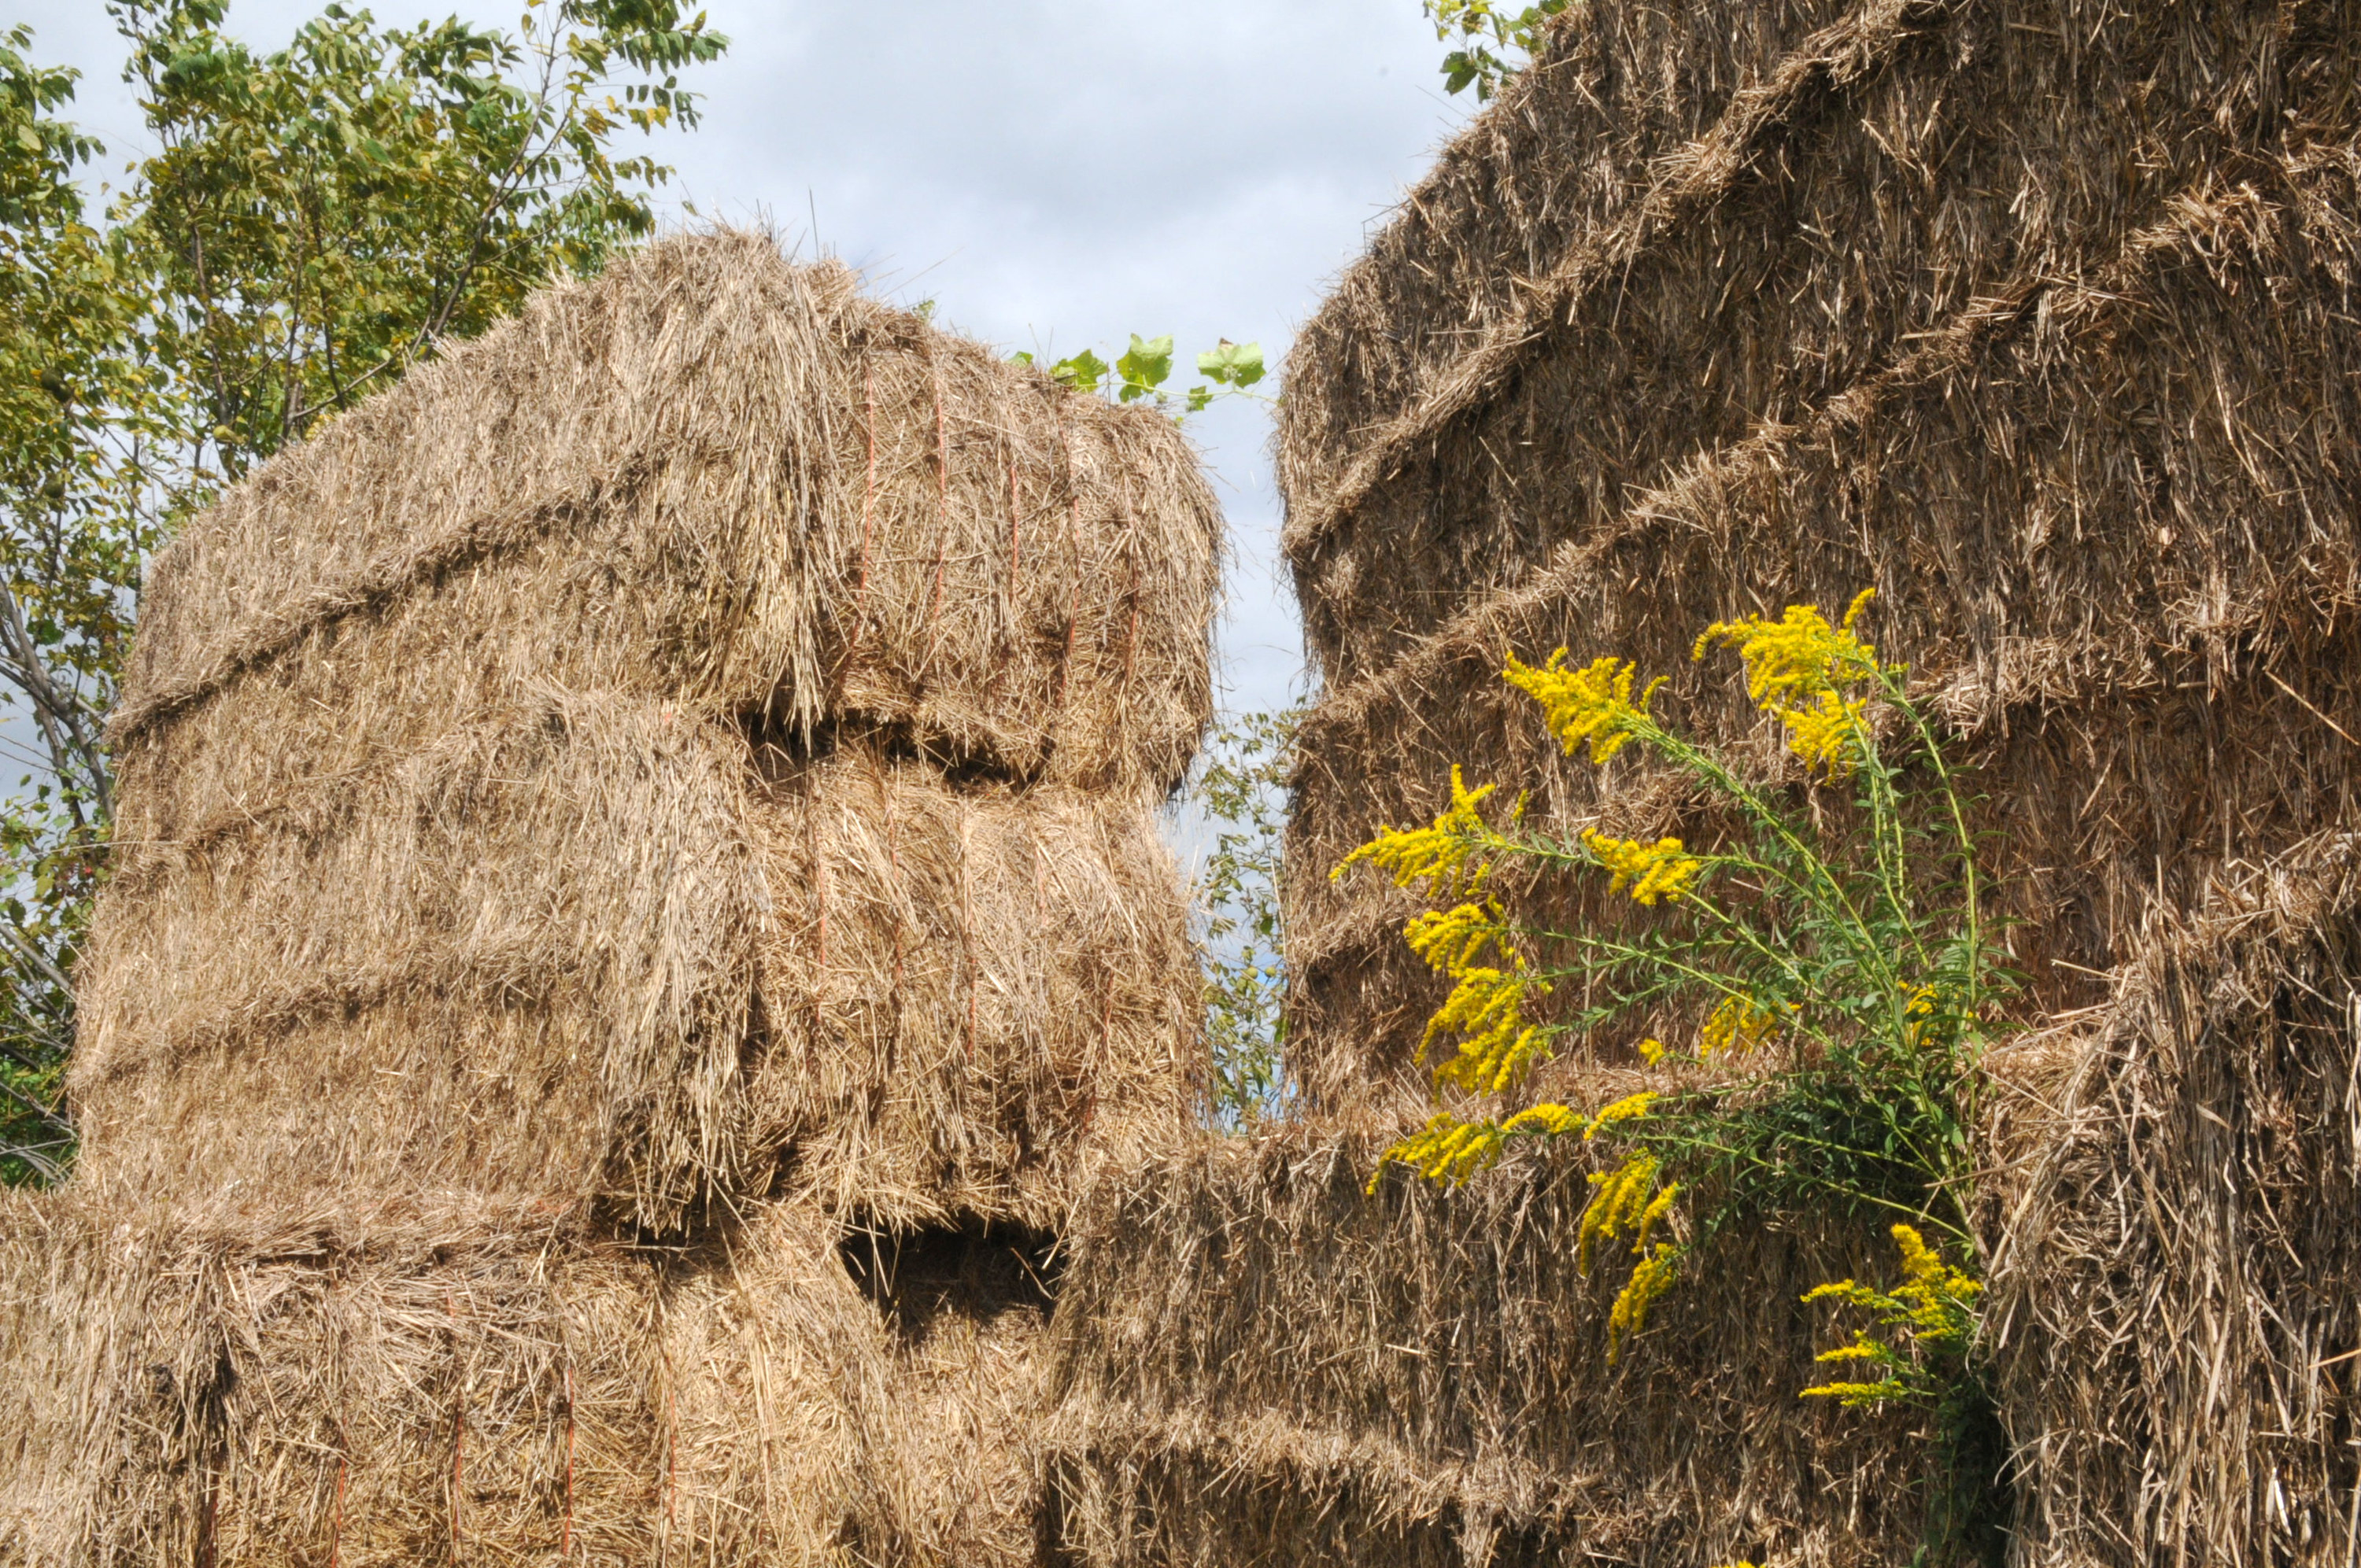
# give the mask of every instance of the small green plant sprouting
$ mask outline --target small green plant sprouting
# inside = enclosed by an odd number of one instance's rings
[[[1542,0],[1519,7],[1496,4],[1494,0],[1424,0],[1423,9],[1435,27],[1437,38],[1459,46],[1446,55],[1442,67],[1449,93],[1456,94],[1473,85],[1479,102],[1486,101],[1532,56],[1547,19],[1565,10],[1570,0]]]
[[[1134,333],[1126,349],[1110,365],[1089,348],[1044,367],[1058,382],[1077,390],[1111,397],[1126,404],[1148,399],[1158,408],[1168,407],[1174,396],[1163,389],[1170,379],[1176,353],[1175,339],[1170,334],[1147,339]],[[1220,398],[1235,395],[1259,396],[1246,390],[1263,379],[1267,370],[1260,343],[1237,344],[1223,337],[1214,349],[1197,356],[1197,372],[1207,379],[1180,395],[1185,413],[1198,413]],[[1011,357],[1019,364],[1037,365],[1037,356],[1021,351]]]
[[[1425,1127],[1389,1148],[1370,1187],[1396,1162],[1448,1185],[1495,1164],[1516,1139],[1579,1137],[1611,1151],[1573,1238],[1585,1271],[1619,1254],[1630,1267],[1604,1329],[1608,1358],[1618,1359],[1719,1233],[1770,1214],[1849,1222],[1880,1215],[1904,1246],[1905,1283],[1885,1292],[1844,1280],[1806,1298],[1868,1309],[1889,1337],[1865,1332],[1832,1357],[1874,1364],[1877,1378],[1810,1389],[1855,1408],[1900,1401],[1984,1409],[1972,1368],[1976,1288],[1966,1186],[1976,1066],[2008,987],[1958,778],[1901,665],[1883,662],[1859,632],[1867,592],[1834,624],[1810,605],[1708,627],[1693,656],[1735,652],[1750,699],[1781,729],[1797,775],[1779,781],[1680,732],[1655,707],[1662,686],[1624,660],[1507,662],[1502,678],[1536,702],[1562,749],[1604,768],[1626,751],[1686,783],[1696,801],[1736,826],[1710,850],[1666,835],[1621,837],[1597,824],[1565,838],[1529,826],[1521,798],[1502,807],[1453,769],[1450,804],[1426,827],[1382,829],[1334,871],[1367,865],[1423,893],[1429,906],[1404,928],[1410,948],[1452,984],[1421,1043],[1439,1103]],[[1610,1045],[1620,1034],[1654,1083],[1598,1108],[1514,1102],[1562,1037]],[[1603,880],[1607,902],[1570,929],[1526,914],[1532,888],[1553,876]]]

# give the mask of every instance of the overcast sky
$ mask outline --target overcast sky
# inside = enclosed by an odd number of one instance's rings
[[[660,138],[659,154],[680,170],[672,200],[705,215],[807,232],[897,298],[936,300],[942,322],[1007,348],[1119,346],[1131,332],[1176,334],[1185,357],[1225,336],[1262,341],[1275,364],[1293,329],[1469,106],[1441,93],[1440,49],[1415,0],[914,0],[892,5],[794,0],[712,0],[708,16],[733,42],[723,60],[691,71],[683,83],[707,94],[702,129]],[[1297,620],[1275,574],[1278,503],[1270,484],[1266,410],[1234,400],[1191,422],[1216,475],[1237,546],[1221,642],[1226,706],[1249,709],[1284,702],[1301,685]],[[34,58],[80,66],[84,75],[72,116],[107,143],[115,167],[148,144],[120,71],[122,49],[99,0],[0,0],[0,20],[35,27]],[[325,0],[231,0],[228,29],[258,48],[277,48]],[[461,16],[513,27],[515,0],[381,0],[369,8],[386,23]]]

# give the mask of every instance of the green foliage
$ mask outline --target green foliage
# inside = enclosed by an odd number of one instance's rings
[[[1287,1097],[1280,1057],[1284,1040],[1282,944],[1278,894],[1289,771],[1302,709],[1247,713],[1216,729],[1187,796],[1214,834],[1196,886],[1201,958],[1206,975],[1206,1015],[1213,1068],[1210,1106],[1216,1124],[1240,1129],[1278,1112]]]
[[[477,333],[554,277],[589,272],[654,224],[649,198],[667,170],[611,150],[618,135],[697,121],[676,71],[720,53],[726,42],[673,0],[532,0],[513,36],[456,22],[381,30],[367,13],[330,4],[281,50],[261,55],[225,33],[225,0],[120,0],[112,5],[156,151],[134,164],[104,232],[87,222],[80,170],[103,149],[54,115],[71,100],[73,72],[31,63],[26,28],[0,35],[0,681],[34,740],[18,789],[0,812],[0,1179],[54,1179],[71,1152],[71,1128],[57,1096],[73,1029],[71,980],[112,821],[112,779],[103,735],[136,617],[143,564],[177,522],[260,459],[401,374],[445,337]]]
[[[168,432],[157,376],[138,343],[152,301],[138,258],[119,234],[101,234],[87,222],[77,170],[103,149],[50,114],[71,99],[75,73],[29,62],[30,32],[20,27],[0,36],[0,674],[38,752],[12,748],[9,759],[30,770],[0,812],[0,1180],[53,1179],[70,1154],[72,1135],[58,1094],[72,1036],[70,973],[99,867],[112,802],[102,727],[129,638],[140,561],[157,537],[151,515],[133,504],[147,481],[148,454]]]
[[[1050,363],[1046,369],[1060,384],[1078,390],[1113,397],[1126,404],[1150,398],[1158,408],[1168,407],[1171,396],[1163,389],[1170,377],[1176,353],[1174,337],[1168,334],[1149,340],[1133,334],[1127,349],[1111,366],[1090,349]],[[1182,399],[1185,413],[1199,412],[1222,397],[1246,392],[1266,374],[1263,352],[1259,343],[1236,344],[1224,337],[1214,350],[1197,356],[1197,367],[1208,382],[1190,388]],[[1037,364],[1036,355],[1022,351],[1011,356],[1017,363]]]
[[[1442,68],[1449,93],[1455,94],[1473,85],[1479,102],[1488,100],[1507,78],[1513,75],[1533,53],[1548,19],[1565,10],[1569,0],[1542,0],[1517,9],[1499,5],[1492,0],[1424,0],[1423,8],[1434,24],[1438,39],[1457,42],[1458,47],[1446,55]]]

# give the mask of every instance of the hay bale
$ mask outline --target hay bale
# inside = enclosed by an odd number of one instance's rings
[[[732,731],[657,705],[605,696],[548,696],[532,709],[454,732],[371,780],[329,779],[181,839],[124,842],[82,976],[82,1036],[74,1085],[91,1172],[161,1191],[363,1192],[424,1202],[458,1190],[520,1198],[595,1196],[646,1216],[674,1215],[716,1188],[743,1190],[757,1178],[741,1068],[753,1027],[757,950],[769,898],[747,827],[744,749]]]
[[[789,1209],[766,1210],[726,1246],[695,1254],[633,1251],[590,1238],[571,1215],[483,1206],[449,1212],[173,1215],[116,1198],[16,1205],[8,1241],[7,1363],[58,1375],[15,1390],[21,1445],[6,1500],[27,1528],[4,1560],[23,1564],[511,1562],[838,1561],[853,1542],[896,1536],[880,1323],[837,1263],[824,1223]]]
[[[1143,817],[1183,770],[1210,709],[1207,645],[1220,516],[1170,422],[1082,395],[856,294],[849,271],[790,266],[767,237],[726,232],[663,241],[586,283],[563,285],[249,476],[159,557],[115,732],[121,761],[115,867],[82,971],[83,1031],[72,1084],[93,1174],[176,1192],[361,1190],[432,1204],[457,1192],[596,1201],[612,1220],[674,1232],[778,1183],[900,1212],[1045,1215],[1101,1105],[1107,1141],[1183,1122],[1198,1074],[1180,889]],[[910,864],[874,863],[879,823],[821,810],[772,762],[893,755]],[[1055,951],[1016,951],[1013,934],[1124,908],[1128,917]],[[800,850],[818,828],[836,861],[807,888]],[[884,951],[922,941],[896,997]],[[798,924],[840,875],[851,902]],[[1051,882],[1026,916],[1016,881]]]
[[[538,684],[659,696],[716,717],[756,716],[805,735],[846,717],[902,730],[917,749],[1017,776],[1166,787],[1183,772],[1211,706],[1207,645],[1220,515],[1186,442],[1166,419],[1071,393],[1039,373],[862,296],[849,269],[789,265],[768,236],[722,231],[665,240],[620,260],[597,280],[543,291],[513,319],[421,367],[247,477],[159,556],[143,598],[140,635],[114,729],[126,776],[148,775],[138,837],[167,837],[230,803],[276,800],[291,782],[393,762],[457,718],[509,709]]]
[[[2361,1546],[2361,1457],[2351,1442],[2361,1414],[2361,841],[2345,833],[2323,836],[2274,866],[2245,867],[2188,920],[2159,922],[2146,952],[2118,973],[2105,1005],[2013,1043],[1994,1058],[1987,1229],[1993,1237],[1990,1333],[2010,1423],[2026,1443],[2018,1552],[2030,1563],[2350,1563]]]
[[[1631,28],[1720,27],[1721,14],[1644,23],[1639,8],[1600,4],[1569,14],[1543,62],[1470,129],[1301,340],[1285,405],[1290,551],[1328,690],[1305,729],[1289,893],[1300,1075],[1324,1094],[1401,1071],[1433,981],[1393,952],[1400,903],[1323,873],[1378,823],[1431,817],[1449,763],[1537,790],[1560,828],[1664,814],[1645,770],[1558,763],[1496,673],[1505,652],[1618,652],[1676,674],[1670,710],[1711,735],[1748,738],[1760,718],[1688,665],[1688,641],[1710,620],[1879,588],[1880,634],[1969,741],[2020,920],[2018,955],[2045,1008],[2096,1002],[2090,976],[2126,959],[2150,907],[2186,907],[2217,864],[2265,856],[2351,814],[2356,704],[2349,681],[2361,572],[2348,431],[2361,427],[2355,339],[2344,323],[2356,260],[2361,112],[2348,92],[2356,32],[2327,10],[2298,21],[2229,3],[2105,18],[2074,3],[1993,9],[1862,5],[1847,12],[1758,6],[1688,70],[1650,71]],[[1646,170],[1585,205],[1574,193],[1593,163]],[[1631,104],[1643,157],[1597,128],[1596,98],[1611,116]]]
[[[1144,803],[1049,786],[952,785],[925,764],[895,760],[869,745],[845,743],[818,761],[771,751],[752,816],[775,907],[762,947],[762,1001],[770,1039],[746,1090],[763,1146],[781,1149],[789,1186],[867,1226],[899,1230],[967,1215],[1058,1228],[1090,1168],[1179,1137],[1190,1124],[1202,1079],[1201,979],[1190,944],[1179,877]]]
[[[1590,1192],[1583,1145],[1516,1159],[1449,1193],[1390,1174],[1373,1198],[1361,1192],[1384,1135],[1313,1124],[1241,1142],[1215,1140],[1103,1183],[1076,1234],[1059,1302],[1042,1456],[1064,1549],[1081,1563],[1448,1565],[1606,1561],[1708,1565],[1741,1558],[1821,1565],[1906,1560],[1923,1523],[1908,1421],[1836,1411],[1795,1398],[1825,1323],[1796,1299],[1809,1285],[1873,1266],[1860,1238],[1762,1229],[1713,1243],[1704,1280],[1664,1298],[1617,1365],[1605,1360],[1606,1321],[1622,1270],[1580,1274],[1572,1240]]]

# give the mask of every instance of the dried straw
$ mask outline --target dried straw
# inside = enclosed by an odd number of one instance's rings
[[[1742,1558],[1813,1564],[1901,1561],[1916,1543],[1923,1513],[1907,1421],[1834,1413],[1795,1398],[1828,1325],[1796,1299],[1810,1284],[1877,1266],[1852,1237],[1761,1229],[1710,1243],[1703,1282],[1667,1295],[1616,1365],[1605,1361],[1606,1321],[1624,1260],[1582,1276],[1572,1242],[1589,1193],[1584,1146],[1511,1162],[1450,1193],[1392,1174],[1372,1199],[1361,1194],[1384,1129],[1351,1132],[1330,1124],[1204,1146],[1103,1182],[1081,1227],[1054,1320],[1053,1409],[1041,1445],[1062,1536],[1078,1563],[1445,1565],[1550,1563],[1577,1557],[1698,1566]]]
[[[910,1215],[961,1210],[1044,1217],[1103,1099],[1111,1136],[1182,1121],[1198,1076],[1179,885],[1143,815],[1179,775],[1205,720],[1218,513],[1170,422],[1083,396],[858,295],[842,269],[791,267],[767,237],[727,232],[664,241],[585,284],[564,286],[262,468],[179,538],[158,562],[117,734],[123,759],[116,869],[84,968],[86,1027],[73,1081],[93,1168],[170,1188],[491,1193],[593,1199],[633,1223],[668,1231],[778,1181]],[[897,761],[903,804],[819,813],[772,772],[839,745]],[[1084,941],[1019,950],[1050,916],[1093,921]],[[840,994],[813,1043],[814,962]],[[805,886],[814,831],[840,862]],[[879,841],[897,810],[913,836],[906,856]]]

